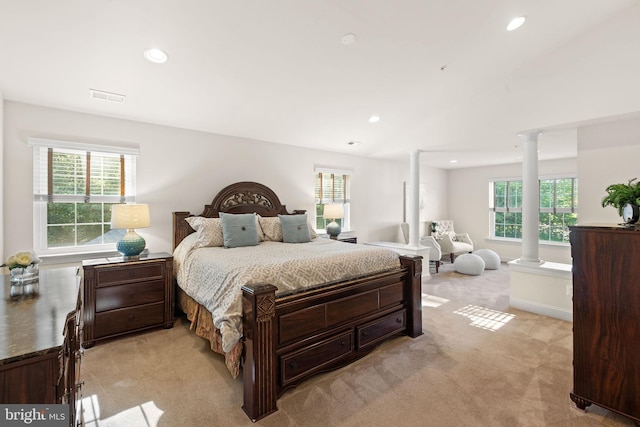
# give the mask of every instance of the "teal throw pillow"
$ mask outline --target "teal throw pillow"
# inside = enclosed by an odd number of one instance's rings
[[[307,214],[301,215],[279,215],[282,229],[283,242],[288,243],[303,243],[311,241],[310,237],[309,228],[307,222]]]
[[[222,227],[224,247],[231,248],[258,245],[259,241],[256,223],[256,216],[254,213],[246,214],[230,214],[219,212]]]

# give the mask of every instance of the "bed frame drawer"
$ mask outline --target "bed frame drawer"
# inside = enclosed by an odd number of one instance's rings
[[[321,369],[330,363],[348,355],[354,351],[353,330],[349,331],[336,337],[321,342],[292,353],[280,356],[281,376],[282,386]]]
[[[116,309],[156,302],[160,302],[164,300],[164,280],[156,280],[148,282],[142,282],[120,286],[115,286],[100,288],[96,289],[96,312],[101,312]]]
[[[164,304],[162,302],[147,305],[110,311],[96,314],[95,337],[98,338],[152,326],[162,323],[164,318]]]
[[[378,342],[396,333],[403,331],[406,326],[406,310],[403,309],[356,328],[357,334],[357,346],[358,350],[374,345]]]

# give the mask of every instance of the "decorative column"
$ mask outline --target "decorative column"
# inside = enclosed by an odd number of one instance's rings
[[[520,263],[539,264],[543,262],[539,258],[539,235],[538,231],[539,225],[539,189],[538,166],[538,137],[541,133],[538,129],[518,135],[524,139],[523,171],[522,218],[522,253],[521,258],[516,262]]]
[[[410,166],[409,170],[410,174],[409,181],[409,188],[408,203],[409,207],[408,212],[409,234],[409,247],[417,248],[420,246],[419,229],[419,185],[420,181],[419,174],[419,166],[420,150],[415,150],[410,152]]]

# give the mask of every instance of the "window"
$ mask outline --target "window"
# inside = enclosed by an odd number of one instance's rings
[[[126,230],[110,230],[111,204],[135,201],[135,163],[138,150],[134,148],[106,146],[30,138],[29,143],[33,148],[34,182],[34,249],[40,254],[72,253],[114,249],[115,244]]]
[[[350,230],[350,213],[349,209],[350,205],[350,171],[321,168],[316,168],[315,173],[316,180],[315,187],[316,221],[316,230],[322,231],[325,230],[327,225],[334,218],[323,218],[324,204],[342,204],[345,218],[335,220],[340,226],[343,231]]]
[[[578,179],[573,177],[545,179],[539,180],[540,203],[539,212],[539,241],[569,243],[569,226],[577,224],[577,191]],[[492,222],[492,237],[514,239],[522,239],[522,180],[502,180],[490,182],[490,206]]]

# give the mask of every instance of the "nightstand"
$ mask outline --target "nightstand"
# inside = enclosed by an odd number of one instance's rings
[[[83,261],[84,279],[84,336],[83,347],[88,348],[94,345],[95,341],[160,326],[170,329],[173,325],[173,299],[172,256],[167,253],[155,253],[142,256],[137,260],[129,261],[119,257],[87,260]]]
[[[357,244],[357,237],[346,237],[342,238],[338,237],[338,241],[350,243]]]

